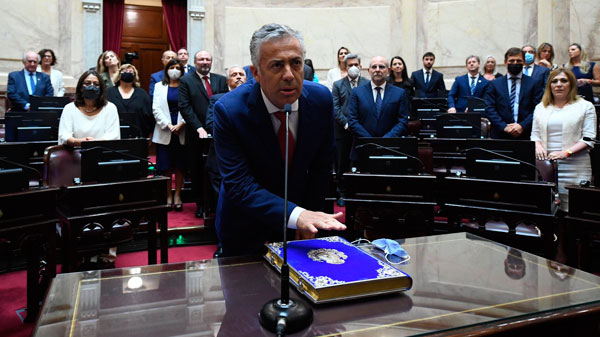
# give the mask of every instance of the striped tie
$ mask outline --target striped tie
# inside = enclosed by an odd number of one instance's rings
[[[472,76],[471,78],[470,93],[472,97],[474,95],[475,87],[475,81],[476,77]]]
[[[510,100],[511,110],[513,113],[514,121],[517,122],[518,120],[518,112],[519,111],[515,112],[516,89],[516,82],[518,78],[516,77],[510,77],[511,81],[512,81],[510,95]]]

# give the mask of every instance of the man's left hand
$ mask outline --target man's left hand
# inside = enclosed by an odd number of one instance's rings
[[[317,233],[318,229],[327,230],[345,230],[346,226],[338,221],[343,215],[342,211],[334,214],[329,214],[322,212],[316,212],[307,210],[303,210],[299,215],[297,221],[297,227],[299,231],[304,232],[312,233],[313,235]]]

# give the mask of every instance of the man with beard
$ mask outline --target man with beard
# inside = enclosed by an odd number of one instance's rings
[[[371,60],[368,71],[371,78],[370,82],[353,90],[348,107],[348,124],[354,136],[355,144],[357,138],[364,137],[399,137],[406,133],[408,122],[408,109],[409,105],[407,96],[404,90],[398,87],[391,85],[387,85],[386,80],[388,73],[387,60],[381,56],[376,56]],[[353,160],[358,160],[354,144],[351,151],[350,158]]]
[[[202,173],[204,169],[203,151],[200,139],[204,139],[208,137],[208,133],[206,123],[206,117],[210,98],[214,94],[226,92],[228,91],[226,80],[224,76],[216,74],[210,72],[212,64],[212,57],[208,51],[199,51],[194,55],[195,72],[182,77],[179,86],[179,99],[178,104],[180,112],[186,123],[188,130],[186,133],[186,141],[191,167],[192,190],[197,206],[195,215],[199,218],[204,216],[203,201],[203,178]]]
[[[529,140],[535,106],[539,103],[543,94],[543,89],[539,86],[535,85],[535,81],[531,77],[523,75],[524,53],[521,49],[514,47],[507,50],[505,54],[504,62],[507,68],[508,72],[505,76],[498,78],[489,84],[484,97],[486,106],[485,114],[490,121],[492,126],[490,136],[491,138],[500,139],[512,139]]]

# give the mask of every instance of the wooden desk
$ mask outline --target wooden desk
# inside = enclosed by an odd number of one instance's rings
[[[597,336],[600,317],[600,277],[573,268],[563,279],[558,277],[549,260],[524,252],[516,261],[522,264],[520,277],[513,279],[506,274],[505,265],[508,255],[507,247],[467,233],[412,238],[400,241],[412,259],[399,268],[413,277],[413,288],[405,292],[323,305],[309,305],[314,310],[314,321],[310,327],[290,336],[408,336],[412,335],[461,336],[499,335],[504,336]],[[240,257],[79,273],[61,274],[53,281],[33,335],[46,337],[83,336],[274,336],[260,327],[258,313],[263,304],[280,296],[280,277],[261,257]],[[291,297],[301,302],[305,299],[295,290],[290,290]],[[372,246],[364,246],[365,250],[372,251]],[[131,289],[136,282],[139,288]]]
[[[14,251],[26,251],[27,263],[27,321],[32,322],[36,319],[39,309],[39,303],[43,298],[47,289],[43,286],[48,284],[48,278],[53,278],[56,274],[56,252],[55,231],[57,219],[55,211],[56,196],[58,189],[54,188],[42,188],[13,193],[0,194],[0,240],[8,243],[10,254]],[[43,255],[43,246],[46,246],[45,272],[41,281],[40,279],[40,260]]]
[[[130,239],[129,235],[132,230],[147,222],[148,238],[148,264],[157,264],[156,247],[156,225],[160,226],[160,246],[162,263],[168,263],[168,246],[166,188],[169,178],[165,177],[156,177],[137,180],[99,184],[89,184],[70,186],[61,189],[58,198],[58,212],[60,223],[63,252],[63,272],[72,272],[75,265],[78,250],[91,249],[116,245],[124,240]],[[102,227],[102,234],[93,242],[86,242],[84,227],[95,223]],[[127,223],[129,227],[122,236],[116,236],[119,231],[115,228]]]

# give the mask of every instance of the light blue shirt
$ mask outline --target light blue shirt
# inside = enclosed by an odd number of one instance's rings
[[[507,81],[509,97],[510,100],[510,95],[512,83],[513,83],[511,79],[513,77],[517,77],[517,80],[515,81],[516,87],[515,102],[513,110],[513,116],[515,124],[518,120],[519,106],[519,100],[521,83],[521,79],[523,75],[522,73],[519,74],[515,76],[509,73],[507,75]]]

